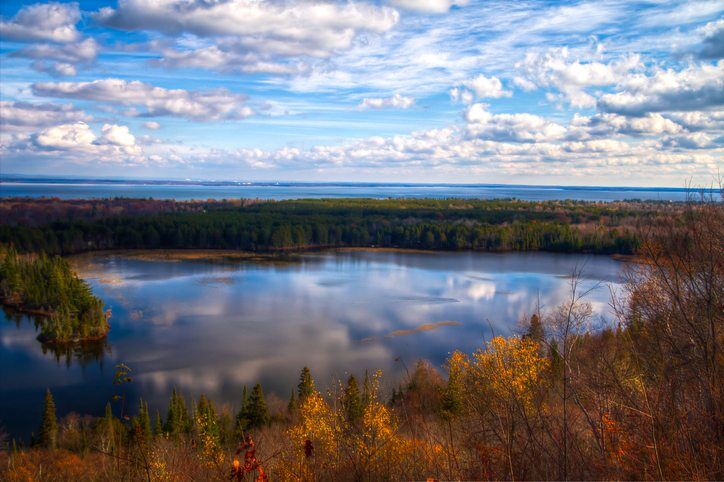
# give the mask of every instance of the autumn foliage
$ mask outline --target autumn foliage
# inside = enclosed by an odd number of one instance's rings
[[[172,396],[165,425],[160,419],[150,428],[149,406],[139,403],[139,414],[128,422],[110,410],[103,419],[63,417],[53,429],[54,438],[44,437],[36,447],[3,451],[0,457],[0,477],[4,480],[255,480],[331,481],[396,480],[721,480],[724,426],[722,378],[724,329],[723,268],[724,212],[720,203],[691,204],[677,221],[663,219],[644,228],[639,263],[628,269],[624,293],[613,293],[617,323],[604,329],[593,327],[590,308],[574,273],[569,300],[559,307],[533,315],[517,335],[486,339],[474,353],[452,352],[442,368],[420,361],[403,380],[383,380],[380,371],[358,378],[352,374],[323,392],[306,366],[288,405],[265,401],[260,385],[237,407],[217,407],[204,396],[195,402],[177,391]],[[54,427],[50,409],[42,426]]]

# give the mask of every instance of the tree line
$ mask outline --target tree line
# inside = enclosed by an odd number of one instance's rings
[[[582,252],[608,254],[632,254],[638,246],[637,225],[655,218],[672,209],[654,204],[620,203],[609,205],[568,201],[540,203],[517,201],[427,200],[333,200],[318,200],[250,203],[245,205],[213,204],[199,211],[163,212],[151,215],[116,216],[68,221],[55,221],[39,226],[32,226],[27,223],[0,225],[0,242],[11,244],[21,251],[66,254],[108,249],[229,249],[249,251],[266,251],[334,247],[391,247],[438,250],[524,251]]]

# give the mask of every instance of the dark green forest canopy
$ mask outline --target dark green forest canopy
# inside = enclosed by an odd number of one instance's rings
[[[513,200],[411,199],[334,199],[279,201],[244,201],[184,202],[120,199],[96,201],[74,201],[11,199],[0,202],[0,209],[10,212],[7,204],[21,202],[24,210],[34,210],[34,216],[46,220],[41,224],[12,217],[0,226],[0,242],[10,244],[22,251],[67,254],[106,249],[228,249],[251,251],[265,251],[335,247],[392,247],[422,249],[502,251],[544,251],[632,254],[637,246],[636,228],[643,222],[648,224],[662,215],[674,213],[681,207],[675,203],[629,202],[600,203],[575,201],[534,202]],[[102,210],[94,203],[102,203]]]
[[[19,311],[39,315],[40,323],[40,341],[58,343],[98,339],[102,338],[107,334],[109,327],[102,300],[94,296],[89,285],[75,274],[67,261],[57,256],[35,255],[19,255],[12,249],[6,249],[0,246],[0,300],[4,306],[9,306]]]

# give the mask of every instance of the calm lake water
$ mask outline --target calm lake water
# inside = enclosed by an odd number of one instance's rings
[[[77,182],[24,182],[2,181],[0,185],[0,197],[28,196],[33,197],[49,196],[67,199],[76,198],[92,198],[125,197],[187,200],[194,199],[224,199],[245,198],[276,199],[361,197],[368,198],[477,198],[481,199],[510,198],[539,201],[568,199],[594,201],[611,201],[631,199],[681,201],[686,200],[687,190],[671,188],[566,187],[562,186],[492,185],[448,185],[434,184],[426,185],[404,184],[365,184],[343,183],[339,184],[271,183],[238,184],[218,183],[194,184],[145,184],[141,182],[111,182],[101,183],[89,181]]]
[[[328,386],[351,371],[362,377],[365,369],[383,369],[389,383],[400,380],[420,357],[440,367],[451,350],[474,351],[491,333],[506,335],[520,329],[519,321],[533,314],[539,297],[544,311],[565,299],[569,291],[568,276],[576,266],[584,265],[585,288],[599,282],[603,284],[588,297],[598,318],[611,318],[608,286],[618,286],[621,264],[609,257],[552,254],[418,253],[357,251],[307,254],[295,262],[273,263],[144,260],[116,255],[91,255],[74,259],[77,268],[113,312],[107,345],[98,350],[59,356],[42,350],[32,321],[25,317],[14,319],[0,311],[0,422],[13,436],[25,436],[37,428],[45,387],[52,388],[60,416],[70,411],[100,415],[113,393],[114,365],[122,361],[134,369],[134,381],[126,387],[131,400],[141,395],[163,414],[169,393],[175,387],[190,397],[205,393],[218,402],[237,406],[243,386],[261,382],[266,391],[286,400],[302,366],[309,365],[320,386]],[[433,324],[434,329],[420,330],[423,324]]]

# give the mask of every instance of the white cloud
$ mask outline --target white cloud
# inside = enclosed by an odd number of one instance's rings
[[[130,132],[127,126],[104,124],[102,127],[102,135],[100,140],[100,143],[122,146],[134,146],[136,143],[136,139]]]
[[[407,10],[424,13],[431,13],[436,14],[445,13],[449,11],[452,6],[464,6],[468,4],[468,0],[392,0],[392,4],[396,6]]]
[[[258,54],[249,51],[232,43],[228,43],[224,45],[214,45],[193,50],[181,51],[166,48],[161,51],[162,58],[154,62],[160,66],[172,68],[196,68],[219,71],[240,72],[251,74],[258,73],[263,73],[280,75],[301,74],[308,68],[303,62],[279,62],[266,59]]]
[[[0,101],[0,124],[3,131],[25,131],[58,124],[79,121],[89,121],[91,117],[69,104],[30,103],[26,102],[8,101]]]
[[[639,74],[630,76],[619,84],[620,93],[602,95],[598,103],[599,110],[628,115],[641,115],[648,112],[683,111],[705,110],[724,105],[724,61],[720,60],[716,65],[693,65],[680,71],[671,69],[655,71],[652,75]]]
[[[470,80],[462,83],[464,85],[473,91],[475,95],[478,99],[487,98],[494,98],[507,97],[511,95],[511,92],[504,90],[501,81],[496,77],[487,77],[483,75],[479,75]]]
[[[177,49],[163,49],[163,59],[158,63],[171,67],[199,67],[225,71],[280,73],[297,73],[300,66],[275,62],[274,58],[314,57],[325,58],[339,51],[349,49],[362,32],[382,34],[393,28],[400,18],[396,9],[361,2],[337,3],[312,1],[262,2],[254,0],[230,0],[222,2],[210,2],[203,0],[159,0],[152,2],[141,0],[120,0],[116,9],[106,6],[93,15],[97,20],[107,26],[124,30],[158,31],[169,36],[191,35],[199,39],[212,39],[208,42],[201,41],[189,49],[180,42]]]
[[[75,41],[80,37],[75,25],[80,19],[80,11],[77,3],[48,3],[46,4],[36,4],[22,7],[18,13],[10,20],[0,20],[0,36],[6,40],[23,41],[49,41],[62,43]]]
[[[477,103],[467,108],[465,114],[465,119],[468,123],[467,128],[468,135],[473,138],[512,142],[544,142],[562,139],[566,133],[566,128],[558,124],[536,115],[526,113],[510,114],[493,114],[488,111],[486,104]]]
[[[513,94],[509,91],[505,90],[502,83],[499,78],[494,76],[490,77],[481,74],[471,79],[462,82],[460,86],[450,89],[450,97],[455,102],[461,102],[465,104],[470,104],[475,99],[510,97]]]
[[[155,130],[159,129],[160,128],[160,124],[158,122],[152,121],[148,121],[150,122],[146,122],[143,124],[146,129]]]
[[[659,136],[663,134],[679,134],[685,129],[677,123],[657,113],[648,114],[644,116],[630,117],[609,113],[601,113],[590,117],[575,115],[571,121],[570,136],[575,138],[606,137],[617,135],[638,136]]]
[[[96,136],[91,129],[89,125],[84,122],[78,122],[73,124],[67,124],[50,127],[42,130],[34,137],[35,142],[39,147],[43,148],[64,150],[65,149],[80,149],[87,148],[95,142]]]
[[[94,62],[99,52],[100,47],[95,40],[90,37],[85,40],[73,43],[59,44],[53,44],[47,43],[30,45],[12,53],[11,56],[35,59],[31,66],[36,70],[60,76],[71,76],[75,75],[78,66],[88,66]]]
[[[141,106],[146,110],[139,113],[132,110],[127,114],[146,116],[175,116],[202,121],[225,119],[239,119],[248,117],[253,114],[253,110],[245,105],[247,97],[244,95],[232,93],[225,89],[219,89],[207,91],[189,91],[181,89],[166,89],[138,81],[127,81],[120,79],[109,78],[87,82],[36,83],[32,85],[32,91],[36,96],[67,98],[89,100],[127,106]]]
[[[386,98],[365,98],[357,105],[358,109],[380,109],[387,108],[408,109],[414,105],[414,98],[398,94],[394,94],[392,97]]]
[[[703,37],[700,44],[696,50],[697,55],[701,58],[708,59],[720,59],[724,57],[724,19],[719,19],[719,20],[708,23],[697,31],[703,35]]]
[[[633,70],[641,66],[640,58],[635,55],[606,63],[594,61],[582,62],[578,59],[572,60],[571,51],[565,47],[548,50],[545,54],[535,53],[528,53],[523,61],[516,64],[516,68],[520,71],[521,75],[515,78],[515,84],[525,90],[531,90],[537,87],[557,89],[561,97],[551,96],[552,100],[560,99],[575,108],[590,108],[596,106],[596,99],[585,90],[590,87],[598,87],[616,84]]]
[[[661,143],[663,148],[703,149],[711,147],[713,143],[713,137],[703,132],[697,132],[693,133],[689,133],[663,138]]]

